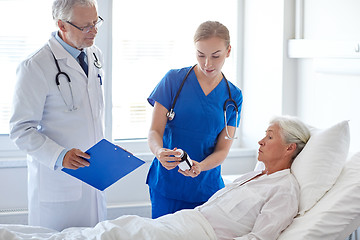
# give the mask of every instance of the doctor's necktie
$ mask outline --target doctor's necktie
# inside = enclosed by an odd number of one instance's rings
[[[87,77],[88,75],[88,66],[86,62],[85,61],[85,56],[86,56],[84,52],[82,50],[78,57],[80,65],[84,71],[86,75]]]

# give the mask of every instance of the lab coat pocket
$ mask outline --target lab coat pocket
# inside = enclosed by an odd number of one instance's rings
[[[224,211],[228,216],[231,219],[237,222],[242,221],[249,218],[256,217],[261,209],[261,199],[259,195],[255,192],[243,186],[241,186],[231,192],[231,194],[228,194],[227,198],[222,201],[218,203],[218,207]]]
[[[40,171],[39,197],[40,202],[59,202],[76,201],[80,199],[82,194],[82,185],[80,181],[65,173],[59,169],[55,171],[49,169],[41,166]]]

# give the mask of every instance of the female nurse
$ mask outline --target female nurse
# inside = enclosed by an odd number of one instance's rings
[[[223,24],[215,21],[208,21],[201,24],[195,33],[194,40],[197,62],[194,68],[190,67],[170,70],[158,84],[148,98],[149,103],[154,107],[152,121],[148,137],[148,144],[155,157],[151,165],[147,178],[152,206],[152,218],[156,218],[166,214],[173,213],[179,210],[193,208],[206,202],[215,192],[224,187],[224,183],[221,176],[221,165],[228,153],[235,135],[235,131],[239,124],[243,96],[241,90],[226,79],[221,71],[226,59],[230,54],[231,49],[229,31]],[[192,160],[193,166],[188,170],[183,171],[178,167],[180,156],[176,149],[183,149]],[[178,92],[178,96],[173,110],[175,114],[172,119],[168,113],[172,106]],[[226,114],[224,114],[224,104],[226,109]],[[184,81],[182,88],[178,90]],[[232,98],[233,101],[225,101]]]

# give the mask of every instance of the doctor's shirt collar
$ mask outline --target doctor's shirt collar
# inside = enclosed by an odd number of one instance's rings
[[[55,34],[55,39],[63,46],[65,50],[71,54],[76,60],[77,58],[81,52],[81,51],[71,46],[61,39],[57,31]],[[85,50],[84,52],[86,53]]]

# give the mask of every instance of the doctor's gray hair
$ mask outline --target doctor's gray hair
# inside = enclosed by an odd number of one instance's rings
[[[230,36],[229,31],[226,26],[225,26],[219,22],[215,21],[207,21],[203,23],[197,28],[197,29],[194,36],[194,43],[198,42],[198,41],[207,39],[213,37],[219,37],[219,38],[224,40],[225,42],[226,48],[228,48],[230,44]]]
[[[307,126],[301,121],[298,118],[290,116],[277,116],[279,117],[274,117],[270,122],[270,124],[276,124],[280,127],[283,139],[286,144],[295,143],[296,143],[297,147],[295,151],[293,157],[293,161],[295,158],[302,150],[304,148],[310,137],[310,132]]]
[[[71,21],[72,19],[73,8],[75,5],[79,6],[90,7],[95,6],[96,10],[97,8],[97,1],[95,0],[54,0],[52,7],[52,15],[55,22],[56,25],[58,21],[58,20]]]

